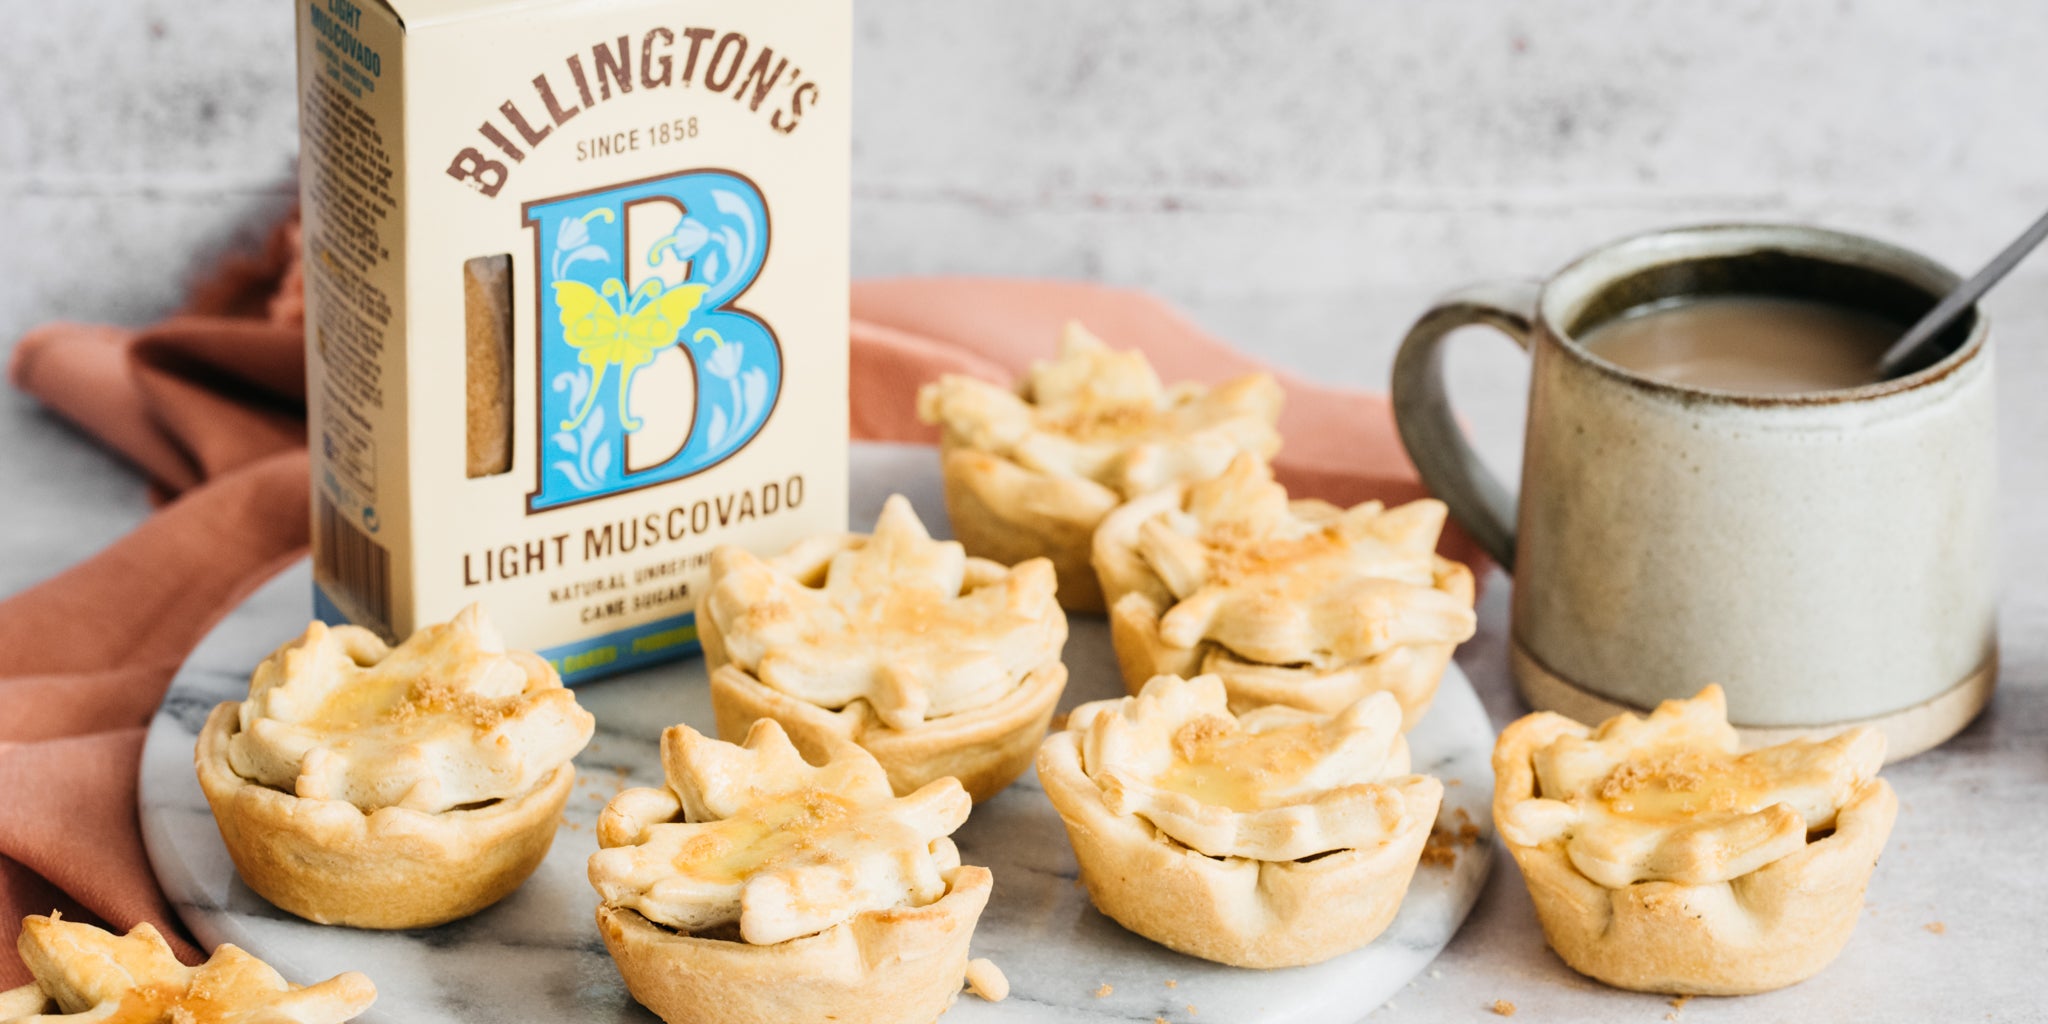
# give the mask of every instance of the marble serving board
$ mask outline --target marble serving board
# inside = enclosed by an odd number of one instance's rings
[[[623,786],[659,785],[658,736],[676,721],[713,731],[705,675],[698,658],[579,686],[576,696],[597,717],[597,736],[578,760],[579,778],[561,830],[544,864],[511,898],[471,918],[429,930],[379,932],[313,925],[273,908],[238,880],[196,782],[191,759],[199,728],[215,703],[243,698],[253,665],[302,630],[310,613],[310,569],[303,561],[260,589],[210,633],[179,672],[150,728],[140,770],[141,823],[155,872],[184,921],[205,945],[235,942],[301,984],[356,969],[373,979],[380,995],[364,1022],[652,1022],[657,1019],[630,999],[597,934],[584,863],[596,847],[593,826],[604,801]],[[1477,824],[1481,839],[1457,846],[1451,865],[1422,865],[1395,921],[1375,943],[1317,966],[1268,971],[1229,968],[1171,952],[1123,929],[1094,910],[1080,885],[1064,828],[1032,774],[981,806],[956,836],[963,860],[993,870],[995,891],[973,938],[973,955],[992,958],[1014,986],[1009,999],[993,1005],[964,994],[944,1018],[946,1024],[1108,1021],[1247,1024],[1347,1024],[1361,1019],[1424,969],[1463,923],[1490,870],[1491,727],[1468,681],[1453,665],[1429,713],[1410,736],[1416,769],[1446,781],[1443,825]],[[891,491],[905,493],[937,535],[945,526],[935,454],[927,447],[855,445],[850,522],[865,530]],[[1123,694],[1105,624],[1098,616],[1074,619],[1065,655],[1071,676],[1061,707]]]

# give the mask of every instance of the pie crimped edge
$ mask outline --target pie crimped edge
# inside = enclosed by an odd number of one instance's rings
[[[909,793],[941,777],[956,777],[977,804],[995,795],[1024,774],[1047,732],[1069,673],[1058,655],[1028,671],[1004,696],[986,705],[925,720],[911,729],[898,729],[882,721],[866,701],[858,699],[839,709],[827,708],[769,686],[731,658],[715,607],[708,601],[698,617],[699,638],[710,675],[710,695],[719,738],[739,743],[757,720],[776,720],[807,759],[822,760],[840,743],[851,742],[867,750],[883,766],[896,793]],[[758,560],[773,570],[804,582],[816,582],[833,556],[868,542],[867,535],[849,533],[809,538],[778,555]],[[962,593],[1005,584],[1026,562],[1012,568],[988,559],[968,557]],[[759,557],[723,547],[712,555],[710,587],[714,593],[735,562]],[[1047,607],[1065,633],[1065,617],[1057,604]],[[914,515],[900,496],[892,496],[890,505],[902,504],[902,513]]]
[[[1618,715],[1594,729],[1552,712],[1537,712],[1511,723],[1500,735],[1492,758],[1495,777],[1493,816],[1503,841],[1521,869],[1548,943],[1573,970],[1622,989],[1684,995],[1743,995],[1773,990],[1805,980],[1826,967],[1846,944],[1862,911],[1866,887],[1896,817],[1898,800],[1889,783],[1873,774],[1856,785],[1836,811],[1834,828],[1793,852],[1730,880],[1690,885],[1669,881],[1640,881],[1615,889],[1594,882],[1573,865],[1561,840],[1535,844],[1516,840],[1520,831],[1505,825],[1516,806],[1540,798],[1535,760],[1543,750],[1564,737],[1595,738],[1620,724],[1644,722],[1635,715]],[[1718,686],[1709,686],[1690,701],[1667,701],[1660,709],[1706,701],[1725,724],[1725,700]],[[1859,726],[1854,739],[1882,750],[1883,735]]]
[[[937,1019],[958,995],[967,972],[969,940],[992,891],[993,877],[986,867],[955,864],[945,876],[945,894],[929,905],[866,911],[820,932],[767,945],[689,934],[657,924],[635,911],[600,901],[595,918],[604,943],[634,998],[669,1024],[768,1024],[827,1019],[846,1024],[890,1024]],[[599,846],[608,850],[623,844],[647,822],[633,820],[656,805],[681,820],[681,804],[671,787],[660,790],[626,790],[613,799],[599,822]],[[687,726],[674,726],[662,734],[663,762],[669,764],[678,733]],[[750,730],[746,746],[753,747],[757,731],[783,732],[773,720],[762,720]],[[857,747],[840,746],[836,756],[863,756]],[[649,794],[666,794],[666,799],[647,800]]]
[[[1274,703],[1330,715],[1375,692],[1391,693],[1403,707],[1403,731],[1413,728],[1429,708],[1458,643],[1408,643],[1360,660],[1327,666],[1307,664],[1267,664],[1245,658],[1207,638],[1191,646],[1178,645],[1161,636],[1160,621],[1176,601],[1173,594],[1138,551],[1138,535],[1144,522],[1184,506],[1195,480],[1137,498],[1108,513],[1092,540],[1092,563],[1108,605],[1112,641],[1126,689],[1134,695],[1151,677],[1214,674],[1223,679],[1234,714]],[[1430,555],[1434,588],[1470,609],[1476,597],[1475,579],[1467,565],[1434,554]],[[1318,499],[1289,500],[1288,510],[1301,520],[1331,522],[1347,510]],[[1234,475],[1253,467],[1255,456],[1241,455],[1226,470]],[[1270,468],[1258,460],[1256,472],[1271,486]]]
[[[1221,471],[1236,452],[1249,449],[1269,459],[1279,451],[1281,440],[1275,428],[1284,397],[1278,383],[1267,373],[1253,373],[1210,387],[1185,383],[1163,388],[1138,350],[1112,352],[1077,322],[1065,327],[1057,360],[1036,362],[1021,387],[1028,389],[1031,378],[1058,373],[1064,365],[1079,360],[1108,360],[1140,367],[1164,402],[1214,402],[1236,414],[1169,442],[1152,442],[1131,446],[1151,487],[1110,486],[1087,476],[1030,465],[1012,453],[988,450],[985,432],[961,423],[955,404],[980,405],[981,393],[1001,390],[985,381],[950,375],[919,389],[918,417],[942,428],[940,445],[943,493],[954,536],[974,555],[1005,564],[1046,556],[1056,569],[1059,602],[1070,611],[1101,612],[1108,607],[1091,563],[1091,537],[1104,516],[1125,500],[1176,480],[1209,476]],[[1036,406],[1028,393],[1023,402]]]
[[[1040,782],[1064,822],[1080,869],[1080,878],[1096,908],[1127,929],[1178,952],[1233,966],[1270,969],[1318,963],[1367,944],[1386,930],[1402,903],[1441,804],[1442,782],[1424,774],[1380,781],[1387,799],[1402,806],[1401,824],[1375,847],[1345,849],[1285,862],[1206,856],[1166,836],[1146,820],[1113,810],[1103,786],[1086,771],[1083,733],[1094,715],[1109,714],[1140,696],[1085,704],[1073,713],[1076,726],[1048,737],[1036,761]],[[1171,686],[1205,682],[1164,677]],[[1394,738],[1405,761],[1406,739]]]
[[[202,727],[194,755],[195,770],[227,850],[245,884],[279,908],[316,923],[378,929],[429,927],[474,914],[511,894],[540,865],[552,843],[576,776],[573,762],[565,761],[542,776],[528,793],[475,807],[429,812],[389,805],[367,812],[347,800],[302,797],[242,777],[230,764],[232,740],[241,731],[241,701],[217,704]],[[560,678],[544,660],[521,659],[537,676],[528,682],[542,690],[562,688]],[[314,622],[305,637],[281,647],[267,662],[276,662],[327,626]],[[331,632],[360,629],[340,625]]]

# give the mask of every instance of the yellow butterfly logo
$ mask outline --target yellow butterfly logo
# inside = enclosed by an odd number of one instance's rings
[[[630,295],[617,277],[603,281],[600,291],[578,281],[554,281],[553,286],[565,341],[579,351],[578,360],[596,372],[582,407],[571,420],[561,421],[560,428],[568,431],[582,424],[592,410],[609,366],[619,366],[623,374],[618,391],[619,421],[627,431],[637,430],[643,423],[628,414],[628,397],[633,374],[653,360],[659,351],[675,343],[677,336],[700,304],[708,286],[699,283],[667,289],[659,279],[648,280]]]

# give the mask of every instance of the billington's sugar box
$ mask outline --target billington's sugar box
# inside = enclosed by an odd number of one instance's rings
[[[810,533],[843,528],[846,502],[850,0],[298,0],[315,599],[320,615],[400,637],[480,600],[513,644],[539,650],[575,681],[695,650],[693,612],[715,544],[779,549]]]

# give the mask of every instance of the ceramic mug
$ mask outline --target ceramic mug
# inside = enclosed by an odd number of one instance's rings
[[[1903,377],[1851,389],[1791,395],[1752,395],[1672,384],[1626,370],[1591,353],[1576,340],[1591,328],[1646,304],[1706,296],[1760,294],[1823,300],[1910,324],[1958,279],[1929,258],[1865,237],[1801,226],[1733,224],[1636,235],[1588,254],[1544,282],[1468,287],[1441,300],[1412,327],[1396,359],[1391,390],[1400,434],[1424,481],[1458,520],[1513,576],[1511,671],[1529,703],[1591,723],[1720,683],[1747,742],[1770,742],[1866,722],[1887,732],[1892,760],[1927,749],[1961,730],[1988,701],[1996,679],[1995,474],[1992,355],[1987,320],[1974,310],[1945,333],[1940,359]],[[1452,330],[1477,323],[1499,329],[1531,354],[1532,376],[1519,498],[1482,466],[1453,418],[1442,381],[1442,342]]]

